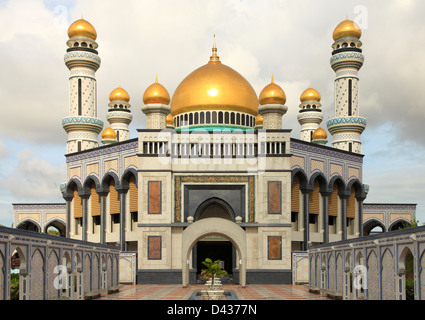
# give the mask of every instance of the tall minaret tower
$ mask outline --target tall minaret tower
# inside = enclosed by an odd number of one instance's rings
[[[321,97],[319,93],[314,89],[310,87],[303,92],[300,98],[300,102],[301,101],[299,114],[297,118],[301,126],[301,140],[309,142],[313,142],[313,134],[319,127],[323,119],[323,114],[321,108]]]
[[[67,154],[98,147],[98,136],[103,128],[103,121],[97,118],[97,89],[95,73],[100,66],[101,61],[96,50],[98,46],[96,42],[97,34],[93,26],[87,20],[81,19],[74,22],[69,28],[68,33],[69,39],[67,42],[68,48],[64,59],[66,65],[70,71],[69,88],[69,116],[63,119],[62,123],[63,127],[68,134],[67,150]]]
[[[109,110],[106,116],[111,128],[116,132],[117,136],[116,138],[118,142],[129,140],[130,136],[128,127],[131,122],[133,117],[130,110],[131,106],[129,103],[130,99],[129,94],[125,90],[120,87],[112,91],[109,97],[110,102],[109,105]]]
[[[332,147],[343,150],[358,153],[362,153],[361,142],[361,135],[366,127],[367,119],[359,115],[359,83],[358,72],[361,68],[364,62],[364,56],[362,53],[362,43],[360,40],[362,34],[361,29],[352,21],[347,19],[336,27],[333,35],[334,43],[332,46],[333,50],[330,62],[332,67],[336,74],[335,87],[335,113],[334,118],[330,118],[327,124],[328,130],[333,137]]]

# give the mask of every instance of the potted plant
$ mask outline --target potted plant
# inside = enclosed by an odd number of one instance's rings
[[[220,260],[213,261],[207,257],[202,263],[206,268],[206,269],[201,270],[201,274],[203,279],[207,280],[205,285],[207,289],[203,293],[203,297],[207,299],[214,300],[220,300],[225,292],[221,290],[221,282],[219,278],[223,276],[227,275],[227,273],[220,264]]]

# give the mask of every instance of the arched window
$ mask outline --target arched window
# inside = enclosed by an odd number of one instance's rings
[[[212,123],[216,124],[217,122],[217,112],[214,111],[212,114]]]
[[[189,115],[189,125],[193,125],[193,115],[191,112]]]
[[[241,114],[237,113],[236,118],[236,124],[239,125],[240,125],[240,115]]]
[[[227,111],[225,114],[225,124],[229,124],[230,123],[229,120],[229,114]]]
[[[245,126],[245,116],[243,115],[241,115],[241,117],[242,123],[241,121],[242,126]]]
[[[199,124],[199,114],[197,113],[195,113],[194,118],[194,123],[195,125]]]
[[[219,124],[223,124],[223,112],[219,112],[218,117],[218,122]]]
[[[211,113],[208,111],[206,114],[206,123],[209,124],[211,123]]]
[[[230,122],[231,124],[235,124],[235,113],[231,113],[231,121]]]
[[[200,115],[200,124],[204,124],[205,122],[205,116],[204,112],[201,112]]]

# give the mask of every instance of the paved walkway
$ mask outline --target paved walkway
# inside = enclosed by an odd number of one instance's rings
[[[301,285],[261,285],[253,284],[247,285],[245,289],[238,285],[223,285],[223,290],[228,291],[233,293],[232,297],[241,300],[329,300],[326,296],[310,293],[306,287]],[[157,285],[125,285],[120,287],[120,292],[98,298],[98,300],[186,300],[193,299],[194,295],[204,289],[204,285],[191,285],[184,289],[181,285],[165,285],[159,284]]]

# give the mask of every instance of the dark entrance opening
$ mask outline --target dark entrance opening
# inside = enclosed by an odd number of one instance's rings
[[[224,264],[223,266],[229,275],[223,279],[223,283],[228,281],[232,279],[233,261],[234,252],[235,252],[233,244],[229,241],[207,241],[199,241],[196,246],[196,261],[197,275],[199,279],[201,272],[201,270],[205,268],[202,263],[207,257],[214,261],[217,260],[221,260]]]

